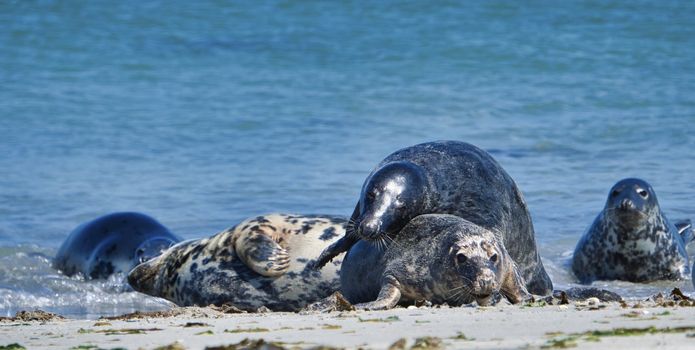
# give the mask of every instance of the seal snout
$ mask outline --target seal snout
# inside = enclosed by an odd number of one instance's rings
[[[140,264],[130,271],[127,277],[128,283],[134,290],[147,294],[152,294],[155,292],[154,287],[157,274],[159,270],[152,260],[151,261]]]
[[[497,289],[497,285],[494,272],[488,269],[483,269],[477,276],[474,282],[473,287],[473,293],[476,299],[488,297]]]
[[[361,237],[367,240],[374,240],[378,239],[381,235],[381,230],[382,224],[381,220],[375,219],[369,220],[363,220],[358,226],[357,230],[357,234]]]
[[[622,210],[635,210],[636,208],[635,204],[634,203],[631,199],[627,198],[625,198],[619,203],[618,208]]]

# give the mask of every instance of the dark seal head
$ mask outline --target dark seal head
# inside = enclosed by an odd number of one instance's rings
[[[495,233],[456,216],[443,214],[428,214],[419,216],[410,221],[383,252],[365,242],[358,242],[344,260],[341,272],[341,291],[350,302],[358,303],[355,307],[365,309],[387,309],[399,304],[406,304],[426,300],[436,304],[446,303],[453,306],[476,302],[480,305],[490,305],[496,296],[502,295],[515,304],[529,295],[525,287],[525,282],[501,241]]]
[[[387,164],[374,171],[364,183],[356,210],[355,231],[359,238],[371,241],[378,240],[389,234],[397,233],[413,218],[422,210],[427,199],[426,193],[427,179],[421,168],[416,164],[401,161]]]
[[[644,180],[632,178],[628,178],[620,181],[611,188],[604,210],[606,214],[606,218],[627,231],[643,226],[647,222],[648,218],[659,212],[659,204],[655,193],[652,187]]]
[[[672,280],[684,278],[689,274],[689,263],[685,246],[692,238],[692,228],[689,220],[671,223],[661,211],[654,189],[644,180],[633,178],[626,178],[616,183],[610,190],[604,208],[578,243],[573,256],[572,269],[582,283],[590,283],[595,280],[623,280],[635,282],[643,282],[666,279]]]
[[[133,212],[119,212],[103,216],[79,226],[70,233],[60,248],[53,262],[54,268],[62,271],[65,275],[70,276],[80,273],[87,278],[98,279],[108,278],[110,275],[121,272],[126,273],[138,264],[157,256],[164,250],[181,240],[156,220],[144,214]]]

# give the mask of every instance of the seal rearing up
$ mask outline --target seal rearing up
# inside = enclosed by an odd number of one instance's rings
[[[689,220],[672,223],[668,220],[661,210],[654,190],[646,181],[634,178],[627,178],[618,182],[611,188],[604,208],[576,245],[571,268],[582,283],[590,283],[595,280],[625,280],[635,282],[643,282],[664,279],[673,280],[685,278],[689,272],[688,256],[685,247],[692,239],[692,226]]]
[[[339,254],[348,250],[359,240],[378,242],[390,241],[412,219],[421,214],[449,214],[458,216],[499,234],[501,239],[507,246],[509,254],[520,267],[520,271],[526,282],[528,290],[535,294],[543,295],[552,291],[552,284],[543,266],[536,247],[533,226],[526,204],[520,191],[510,176],[487,152],[467,143],[455,141],[438,141],[420,144],[399,150],[385,158],[367,178],[363,185],[359,200],[352,215],[346,235],[322,252],[315,265],[318,269]]]

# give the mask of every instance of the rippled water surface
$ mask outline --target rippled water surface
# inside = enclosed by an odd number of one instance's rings
[[[567,265],[576,241],[603,206],[609,187],[622,177],[637,176],[651,182],[668,217],[695,219],[695,25],[695,5],[691,2],[624,1],[510,2],[471,1],[406,4],[350,2],[243,2],[196,1],[184,3],[124,1],[112,2],[5,1],[0,2],[0,299],[0,315],[34,307],[80,316],[166,308],[169,304],[128,291],[118,280],[98,283],[65,278],[50,268],[50,258],[70,230],[80,223],[111,211],[145,211],[185,239],[210,235],[251,215],[275,211],[350,215],[365,176],[384,156],[401,147],[438,138],[469,141],[491,152],[515,179],[529,202],[543,259],[558,288],[575,283]],[[597,283],[637,298],[678,285],[692,293],[691,281],[642,285],[626,283]]]

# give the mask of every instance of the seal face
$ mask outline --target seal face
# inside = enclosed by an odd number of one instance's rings
[[[456,306],[476,301],[480,305],[489,305],[497,294],[502,294],[514,304],[529,296],[522,276],[497,234],[460,217],[443,214],[427,214],[416,217],[404,227],[383,252],[363,241],[357,243],[344,260],[341,275],[341,291],[350,302],[359,303],[355,307],[365,309],[388,309],[399,303],[406,304],[424,300],[437,304],[445,303]]]
[[[336,255],[349,249],[358,241],[376,242],[382,246],[395,236],[412,219],[421,214],[449,214],[458,216],[489,230],[500,233],[510,255],[518,265],[530,291],[535,294],[544,295],[552,292],[552,284],[544,268],[537,250],[532,222],[526,204],[520,191],[512,179],[488,153],[468,143],[453,141],[439,141],[420,144],[399,150],[385,158],[365,180],[359,200],[353,213],[347,235],[324,251],[317,260],[316,267],[320,267]]]
[[[231,304],[242,310],[255,311],[262,306],[275,311],[296,311],[311,303],[326,297],[339,289],[339,271],[340,261],[336,261],[324,270],[316,271],[308,267],[314,257],[324,248],[344,235],[347,222],[346,218],[318,215],[271,214],[250,218],[233,227],[208,238],[186,241],[172,247],[156,258],[139,265],[128,276],[129,283],[136,291],[167,299],[181,306]]]
[[[53,262],[53,266],[68,276],[83,274],[86,278],[99,279],[104,279],[115,273],[127,273],[138,264],[160,254],[164,250],[181,240],[156,220],[144,214],[133,212],[118,212],[103,216],[79,226],[72,231],[61,246]]]
[[[582,283],[590,283],[595,280],[623,280],[635,282],[644,282],[658,280],[672,280],[684,278],[689,272],[689,263],[685,246],[692,238],[692,229],[689,221],[684,221],[673,224],[667,219],[661,210],[654,190],[646,181],[634,178],[627,178],[618,182],[611,188],[605,206],[577,244],[573,258],[572,267],[575,274]]]

